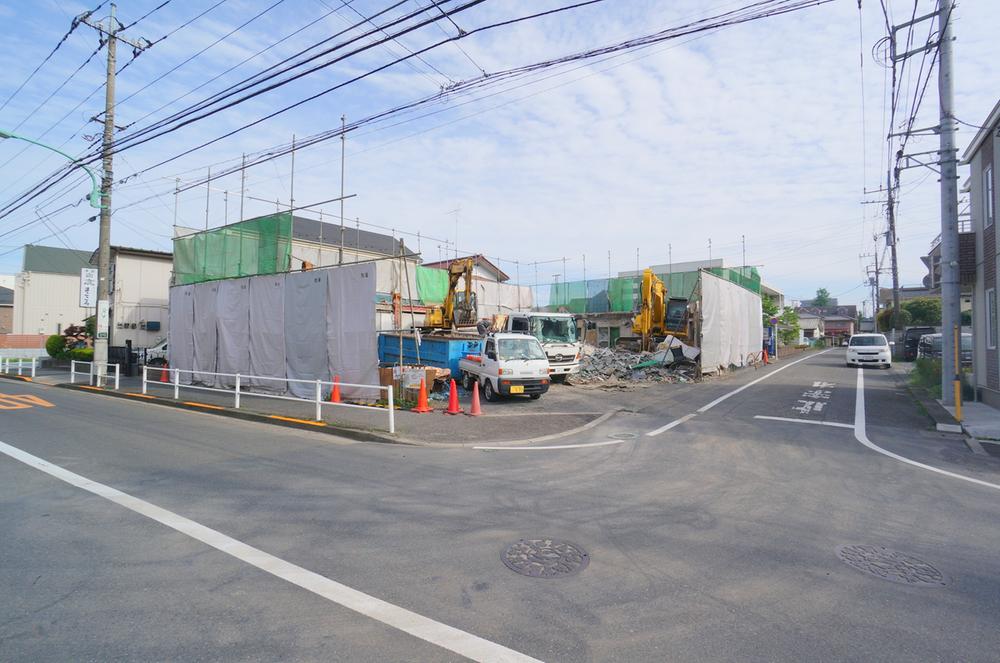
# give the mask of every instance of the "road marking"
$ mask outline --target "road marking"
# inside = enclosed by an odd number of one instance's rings
[[[830,348],[792,362],[783,366],[734,390],[725,394],[706,405],[698,409],[696,413],[703,413],[713,408],[727,399],[760,382],[767,379],[792,366],[830,351]]]
[[[857,441],[870,449],[886,456],[910,465],[947,476],[990,488],[1000,490],[1000,485],[969,477],[915,461],[880,447],[871,442],[866,433],[866,424],[864,386],[863,368],[858,366],[857,373],[856,400],[854,432]]]
[[[828,426],[833,427],[854,429],[854,425],[834,422],[812,420],[761,415],[755,415],[754,418],[758,419],[796,423]]]
[[[661,427],[646,433],[646,436],[655,436],[667,431],[687,421],[696,416],[696,413],[690,413],[679,418]]]
[[[255,567],[360,614],[388,625],[420,639],[476,661],[539,662],[532,657],[431,619],[364,593],[267,553],[182,516],[103,484],[93,481],[0,441],[0,452],[24,464],[146,517]]]
[[[7,410],[27,409],[36,406],[44,407],[48,408],[55,407],[52,403],[32,394],[0,394],[0,409]]]
[[[475,450],[493,451],[540,450],[550,450],[598,447],[621,444],[626,440],[611,440],[599,442],[561,445],[539,446],[476,446],[472,448]]]

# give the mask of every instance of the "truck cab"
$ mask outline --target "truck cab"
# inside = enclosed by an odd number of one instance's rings
[[[504,332],[528,334],[538,339],[549,361],[550,375],[553,381],[564,381],[567,375],[578,373],[582,346],[577,333],[576,321],[573,315],[569,313],[517,312],[508,315]]]
[[[478,353],[469,354],[458,362],[463,386],[469,390],[477,381],[487,401],[495,401],[504,395],[526,395],[535,400],[549,389],[549,363],[545,353],[537,339],[530,335],[513,333],[497,333],[488,335],[480,340]]]

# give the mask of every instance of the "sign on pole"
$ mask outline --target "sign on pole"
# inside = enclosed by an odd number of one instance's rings
[[[80,278],[80,287],[79,306],[85,308],[94,308],[97,304],[98,276],[98,269],[94,268],[82,268]]]
[[[99,300],[97,310],[96,330],[98,339],[108,339],[108,334],[110,313],[109,300]]]

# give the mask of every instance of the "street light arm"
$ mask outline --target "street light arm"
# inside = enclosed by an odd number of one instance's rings
[[[76,158],[67,153],[56,148],[29,138],[12,133],[4,130],[0,130],[0,139],[5,139],[10,138],[24,141],[60,154],[69,160],[73,165],[82,169],[88,174],[92,181],[92,191],[88,197],[92,207],[101,209],[100,198],[100,187],[95,173],[88,167],[78,162]]]

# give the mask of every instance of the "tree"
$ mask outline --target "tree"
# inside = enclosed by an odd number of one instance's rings
[[[901,304],[901,309],[910,313],[912,322],[909,324],[935,326],[941,324],[942,311],[941,306],[941,299],[933,297],[922,297],[909,300]]]
[[[829,305],[830,301],[830,295],[829,291],[825,288],[820,288],[816,290],[816,294],[812,302],[813,306],[822,307]]]
[[[797,341],[800,329],[798,313],[790,306],[785,306],[779,318],[779,330],[778,334],[784,345],[791,345]]]
[[[46,352],[50,357],[57,358],[63,354],[65,350],[66,339],[60,335],[52,335],[47,338],[45,345]]]
[[[878,330],[882,332],[889,332],[893,327],[892,308],[886,308],[879,312],[877,319]],[[912,314],[906,309],[902,307],[900,311],[899,322],[900,327],[904,327],[912,324]]]
[[[769,327],[771,318],[779,316],[780,311],[776,301],[772,296],[766,294],[762,296],[762,327]]]

